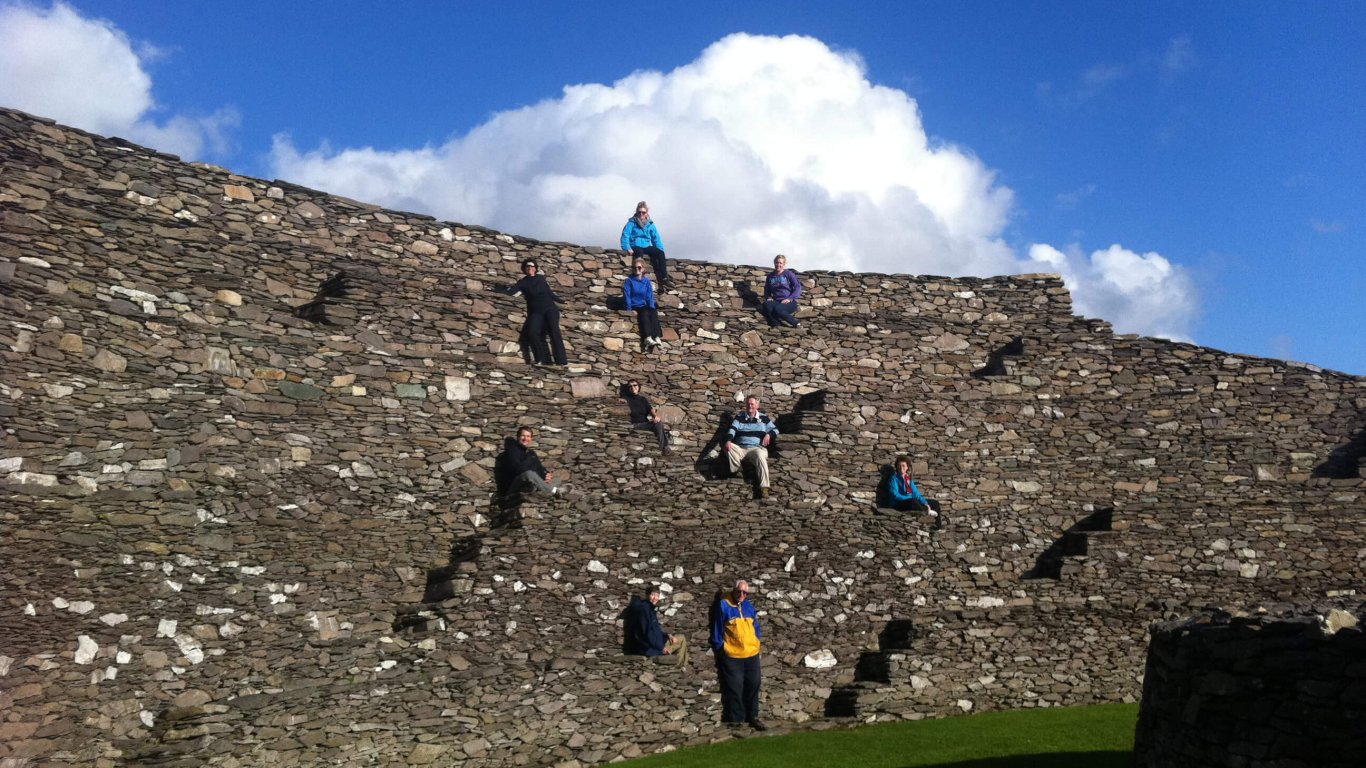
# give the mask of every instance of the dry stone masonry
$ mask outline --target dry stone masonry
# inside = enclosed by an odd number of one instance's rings
[[[1284,768],[1289,765],[1319,768],[1350,768],[1366,762],[1366,637],[1358,622],[1366,603],[1356,602],[1350,610],[1326,608],[1320,613],[1265,609],[1235,616],[1222,612],[1203,612],[1194,618],[1155,626],[1147,664],[1140,720],[1136,735],[1135,766],[1142,768]]]
[[[1318,368],[1112,332],[1106,323],[1077,317],[1057,275],[943,278],[809,271],[790,253],[809,294],[801,328],[768,329],[752,305],[764,270],[681,259],[661,309],[667,347],[642,354],[633,315],[616,308],[626,264],[616,250],[536,241],[240,176],[12,111],[0,111],[0,762],[6,765],[399,764],[578,767],[721,738],[718,692],[705,653],[692,676],[620,656],[617,614],[644,583],[662,584],[665,626],[701,645],[712,594],[743,575],[754,586],[765,632],[765,719],[791,727],[940,716],[988,709],[1138,700],[1148,625],[1209,606],[1350,599],[1366,577],[1366,380]],[[769,501],[752,501],[743,480],[719,478],[707,457],[720,422],[751,392],[783,425]],[[523,303],[499,294],[528,255],[538,260],[562,297],[569,369],[527,366],[517,346]],[[503,438],[530,424],[545,462],[584,495],[506,507],[493,501],[492,467]],[[912,453],[922,489],[945,502],[946,524],[874,508],[878,469],[899,452]],[[651,434],[627,429],[618,387],[637,377],[673,429],[676,454],[661,458]]]

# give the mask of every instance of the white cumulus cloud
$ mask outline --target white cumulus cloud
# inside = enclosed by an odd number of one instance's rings
[[[0,3],[0,104],[104,135],[115,135],[190,158],[222,150],[229,132],[238,122],[233,110],[224,109],[203,117],[175,115],[158,122],[152,117],[157,108],[152,95],[152,79],[144,67],[144,57],[157,55],[154,49],[144,46],[141,56],[126,35],[109,21],[85,18],[65,3],[57,3],[45,9],[21,3]]]
[[[1139,332],[1180,341],[1191,341],[1189,334],[1198,312],[1198,299],[1194,284],[1189,274],[1156,252],[1140,254],[1116,244],[1087,256],[1075,246],[1064,252],[1048,244],[1032,244],[1029,249],[1029,258],[1050,271],[1061,273],[1073,295],[1074,310],[1081,315],[1107,319],[1119,332]]]
[[[391,151],[362,148],[297,148],[287,136],[277,136],[271,153],[275,176],[347,196],[534,237],[614,247],[637,199],[648,200],[670,256],[734,263],[766,264],[776,252],[786,253],[793,268],[955,275],[990,275],[1039,270],[1039,255],[1020,256],[1001,237],[1013,211],[1013,194],[971,150],[928,136],[917,104],[906,92],[869,82],[861,59],[808,37],[734,34],[711,45],[694,61],[669,72],[639,71],[610,84],[568,85],[559,97],[497,115],[465,134],[438,146]],[[1078,310],[1106,317],[1120,330],[1188,337],[1196,297],[1187,274],[1158,254],[1136,255],[1117,246],[1086,259],[1062,255],[1057,265],[1075,292]]]

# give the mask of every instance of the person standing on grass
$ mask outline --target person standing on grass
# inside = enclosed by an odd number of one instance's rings
[[[731,593],[716,604],[711,619],[711,644],[716,655],[723,710],[722,721],[728,727],[738,727],[745,722],[758,731],[768,730],[759,716],[759,696],[761,681],[761,631],[754,605],[748,598],[750,586],[746,580],[740,579]]]

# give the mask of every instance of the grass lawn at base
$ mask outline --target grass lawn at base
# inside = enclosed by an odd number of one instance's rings
[[[879,724],[855,728],[805,732],[769,737],[756,735],[727,742],[696,747],[615,764],[627,768],[715,768],[718,764],[761,768],[913,768],[937,766],[963,768],[1128,768],[1139,707],[1135,704],[1108,704],[1088,707],[1012,710],[932,720]]]

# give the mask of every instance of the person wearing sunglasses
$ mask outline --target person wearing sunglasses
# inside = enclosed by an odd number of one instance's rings
[[[539,365],[568,365],[559,322],[560,313],[557,304],[560,300],[551,289],[543,274],[539,274],[538,262],[528,258],[521,265],[524,277],[504,291],[513,296],[522,295],[526,303],[526,316],[519,340],[524,349],[529,349],[534,362]],[[549,349],[546,342],[548,336],[550,343]]]
[[[673,452],[669,446],[669,429],[661,420],[658,413],[646,396],[641,393],[641,384],[635,380],[631,380],[627,385],[624,397],[628,406],[633,429],[653,431],[657,438],[661,452],[665,455],[669,455]]]
[[[749,583],[740,578],[729,595],[724,597],[713,606],[710,631],[711,644],[715,655],[722,700],[722,722],[729,727],[738,727],[746,722],[756,730],[768,730],[759,716],[759,694],[761,682],[761,631],[755,606],[749,599]]]
[[[655,277],[660,283],[661,288],[672,289],[676,286],[668,275],[666,257],[658,230],[649,213],[649,207],[645,201],[640,201],[636,207],[635,215],[628,219],[621,236],[621,249],[630,257],[646,256],[651,260]]]
[[[632,266],[632,273],[624,280],[623,291],[626,308],[636,311],[643,350],[649,350],[662,345],[661,331],[653,285],[645,272],[646,266],[643,259],[636,258]]]

